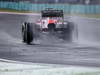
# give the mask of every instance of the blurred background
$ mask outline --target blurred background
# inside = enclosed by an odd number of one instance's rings
[[[46,8],[52,8],[60,10],[58,9],[63,10],[64,10],[65,13],[70,14],[99,14],[100,12],[100,0],[0,0],[0,9],[1,11],[6,9],[9,10],[9,9],[12,10],[22,11],[26,12],[24,11],[33,12],[37,12],[35,13],[42,11],[40,10],[44,10]],[[97,16],[98,18],[98,15]]]
[[[1,1],[6,1],[17,2],[21,2],[21,1],[25,2],[38,3],[61,3],[74,4],[100,4],[100,0],[0,0]]]

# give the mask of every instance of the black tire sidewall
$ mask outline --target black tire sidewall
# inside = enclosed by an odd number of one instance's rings
[[[25,26],[25,36],[24,36],[26,40],[26,43],[29,44],[33,41],[33,34],[32,25],[29,23],[28,22]]]

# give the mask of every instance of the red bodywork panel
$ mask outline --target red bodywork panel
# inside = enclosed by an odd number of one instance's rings
[[[58,21],[56,20],[49,19],[48,22],[48,24],[55,23]]]

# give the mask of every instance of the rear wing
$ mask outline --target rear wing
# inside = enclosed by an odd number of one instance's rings
[[[41,16],[44,17],[63,17],[64,15],[63,14],[63,10],[55,10],[52,9],[48,10],[42,10],[41,12]]]

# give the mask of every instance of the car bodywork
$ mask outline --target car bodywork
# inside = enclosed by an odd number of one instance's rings
[[[68,23],[64,21],[64,15],[62,10],[61,10],[47,9],[46,10],[42,10],[41,13],[41,17],[36,23],[40,28],[42,31],[47,31],[52,29],[53,30],[54,28],[54,31],[58,31],[63,29],[66,28],[67,24]]]
[[[46,9],[41,11],[41,15],[40,19],[38,19],[35,23],[25,22],[22,24],[22,34],[23,42],[27,43],[28,44],[29,44],[34,40],[35,36],[36,36],[43,32],[49,32],[50,34],[54,33],[53,36],[56,36],[57,33],[57,37],[64,39],[66,39],[66,37],[69,41],[70,35],[71,37],[73,23],[72,23],[68,21],[64,21],[64,15],[63,10],[58,10],[50,9]]]

